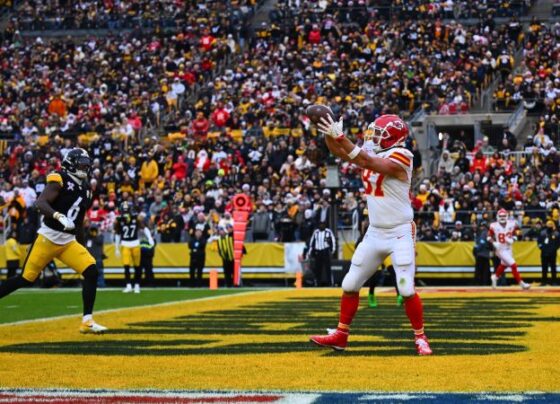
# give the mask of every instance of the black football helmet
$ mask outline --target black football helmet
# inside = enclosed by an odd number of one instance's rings
[[[83,179],[87,178],[92,166],[92,161],[87,151],[81,148],[74,148],[67,153],[62,162],[62,167],[66,172],[79,178]]]

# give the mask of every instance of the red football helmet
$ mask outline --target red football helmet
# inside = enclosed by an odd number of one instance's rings
[[[497,217],[498,221],[500,224],[504,224],[506,223],[508,218],[508,211],[502,208],[497,213]]]
[[[369,125],[365,135],[365,141],[371,141],[375,151],[382,151],[404,143],[409,134],[409,130],[407,125],[401,118],[396,115],[387,114],[379,117],[372,123]]]

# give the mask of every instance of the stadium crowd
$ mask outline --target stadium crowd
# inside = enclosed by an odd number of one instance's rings
[[[26,40],[18,33],[20,21],[7,27],[0,51],[0,137],[5,140],[0,166],[1,196],[12,227],[17,228],[21,243],[32,241],[38,219],[32,204],[43,188],[46,173],[59,167],[63,153],[74,145],[86,146],[94,160],[91,179],[94,201],[87,218],[110,234],[121,203],[126,200],[146,216],[161,242],[185,241],[198,223],[204,223],[211,233],[231,222],[231,196],[241,191],[251,195],[255,203],[250,238],[283,241],[306,240],[319,222],[328,218],[335,204],[345,221],[354,213],[363,224],[365,213],[360,173],[348,164],[342,164],[341,189],[327,189],[325,176],[328,153],[303,112],[310,103],[329,103],[336,114],[343,114],[346,128],[358,135],[378,114],[393,112],[409,115],[421,104],[429,111],[449,112],[451,105],[467,110],[472,96],[496,74],[511,75],[511,56],[522,37],[519,24],[496,25],[491,18],[469,26],[450,20],[390,21],[362,16],[363,9],[356,8],[354,14],[308,10],[289,18],[284,18],[293,2],[286,2],[271,15],[272,23],[247,36],[232,19],[224,18],[218,2],[207,2],[208,7],[200,7],[200,2],[181,2],[181,12],[171,8],[171,2],[114,2],[103,2],[103,7],[134,7],[135,17],[163,6],[163,18],[184,19],[180,31],[144,31],[78,40]],[[412,138],[408,146],[414,152],[419,186],[413,201],[419,223],[419,238],[426,240],[469,239],[472,225],[491,218],[498,205],[513,209],[525,226],[533,226],[549,217],[558,222],[557,194],[558,138],[546,147],[537,133],[534,139],[532,164],[517,164],[502,155],[486,157],[492,146],[478,143],[472,151],[461,141],[445,143],[438,174],[423,180],[421,157]],[[529,50],[542,63],[552,63],[540,52],[546,45],[547,35],[539,29]],[[499,151],[515,149],[514,139],[509,139]],[[63,8],[44,10],[43,16],[63,12]],[[102,2],[80,2],[97,8]],[[34,2],[48,7],[56,2]],[[250,53],[242,44],[250,40]],[[29,13],[24,5],[21,20]],[[500,57],[509,63],[500,67]]]

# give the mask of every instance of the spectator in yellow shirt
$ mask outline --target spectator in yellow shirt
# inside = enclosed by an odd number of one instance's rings
[[[157,162],[156,162],[153,154],[149,156],[149,159],[143,162],[141,167],[140,174],[141,180],[143,184],[148,189],[152,184],[159,176],[159,170]]]
[[[20,260],[21,256],[20,247],[17,241],[15,231],[9,231],[8,237],[5,244],[5,250],[7,273],[7,279],[15,276],[20,265]]]

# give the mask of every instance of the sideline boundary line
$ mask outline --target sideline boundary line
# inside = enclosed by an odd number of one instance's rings
[[[162,307],[184,303],[205,301],[218,299],[233,296],[243,296],[267,292],[269,290],[261,290],[257,291],[252,291],[221,295],[217,296],[212,296],[200,298],[180,300],[176,300],[171,302],[167,302],[135,306],[110,309],[103,310],[94,312],[94,315],[110,313],[126,310],[131,310],[144,309],[150,307]],[[76,313],[74,314],[70,314],[36,319],[32,319],[0,324],[0,327],[20,325],[57,320],[76,317],[80,315],[80,313]]]

